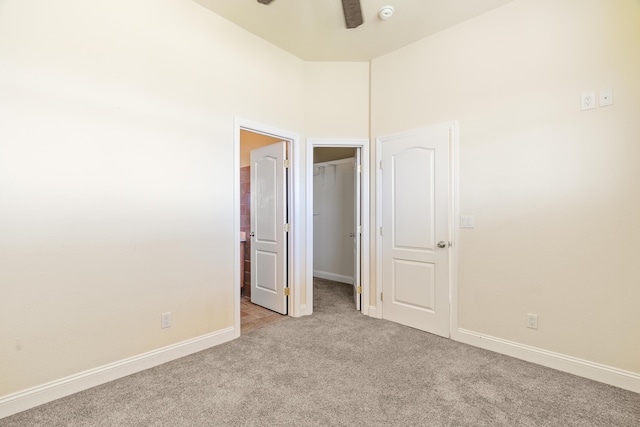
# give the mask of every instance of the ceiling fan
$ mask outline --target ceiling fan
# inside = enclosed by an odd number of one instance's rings
[[[363,23],[363,17],[360,2],[360,0],[342,0],[344,16],[345,18],[346,28],[350,29],[355,28],[359,26]],[[258,2],[266,5],[270,4],[274,0],[257,0]]]

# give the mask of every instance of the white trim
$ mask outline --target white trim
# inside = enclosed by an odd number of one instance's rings
[[[452,245],[450,256],[450,335],[451,337],[458,328],[458,307],[459,263],[459,230],[460,208],[458,183],[460,182],[459,173],[459,145],[458,122],[453,122],[451,130],[450,165],[450,177],[451,213],[452,217],[450,222]]]
[[[240,161],[239,157],[240,147],[240,131],[245,130],[281,139],[289,142],[291,167],[289,177],[289,211],[290,215],[289,222],[290,226],[289,239],[289,259],[288,268],[289,286],[291,290],[288,307],[288,316],[297,317],[306,314],[302,309],[301,293],[302,289],[300,272],[304,261],[298,254],[297,248],[302,248],[302,222],[303,217],[298,205],[301,187],[298,183],[300,179],[300,165],[301,161],[300,138],[297,134],[259,123],[254,122],[235,116],[234,121],[234,241],[235,253],[234,294],[235,326],[240,335],[240,262],[239,257],[240,247],[240,215],[239,204],[240,198],[239,179]],[[301,230],[297,230],[298,225]]]
[[[306,269],[306,296],[307,300],[305,314],[312,314],[313,310],[313,182],[313,148],[318,147],[352,147],[361,149],[361,162],[362,166],[361,179],[361,214],[362,220],[361,269],[362,273],[361,282],[363,288],[361,308],[363,314],[369,315],[370,270],[370,229],[369,212],[370,194],[369,171],[369,139],[332,139],[308,138],[306,148],[307,153],[306,160]]]
[[[382,249],[380,237],[380,232],[382,225],[382,171],[381,167],[382,155],[382,141],[380,137],[376,137],[376,150],[374,160],[376,187],[376,205],[375,210],[376,214],[375,227],[373,231],[373,239],[375,243],[376,252],[375,256],[376,262],[376,287],[375,304],[371,307],[375,307],[375,311],[370,309],[370,313],[375,313],[376,318],[382,319],[383,317],[381,298],[382,290]]]
[[[377,318],[381,318],[381,314],[380,316],[377,309],[377,306],[373,305],[370,305],[368,309],[368,314],[370,317]]]
[[[586,378],[635,392],[640,394],[640,374],[581,359],[507,340],[463,329],[457,329],[452,337],[456,341],[502,354]]]
[[[232,340],[238,336],[235,328],[231,327],[216,332],[204,335],[112,363],[18,392],[11,394],[0,399],[0,419],[51,401],[88,389],[162,364],[206,349]]]
[[[351,276],[342,275],[324,271],[314,270],[313,272],[313,276],[323,279],[349,284],[353,284],[355,279]]]
[[[233,215],[234,245],[234,292],[234,326],[236,334],[235,338],[239,337],[241,333],[241,326],[240,302],[241,298],[240,279],[240,267],[244,269],[243,260],[240,259],[240,166],[240,128],[237,117],[234,120],[234,135],[233,158],[234,165],[233,172]]]

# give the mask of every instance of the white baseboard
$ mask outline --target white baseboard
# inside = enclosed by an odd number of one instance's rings
[[[235,327],[225,329],[145,353],[66,377],[55,381],[8,395],[0,398],[0,419],[51,401],[115,380],[206,349],[230,341],[236,337]]]
[[[467,344],[513,357],[597,381],[635,392],[640,394],[640,374],[615,368],[581,359],[506,340],[459,328],[451,337],[455,340]]]
[[[341,275],[333,273],[323,271],[313,270],[313,276],[323,279],[335,281],[349,284],[353,284],[354,278],[350,276]]]
[[[381,317],[380,313],[378,311],[377,306],[373,305],[370,305],[368,309],[368,316],[380,319]]]
[[[300,315],[296,317],[300,317],[310,315],[312,314],[311,307],[309,306],[310,305],[304,304],[300,306]]]

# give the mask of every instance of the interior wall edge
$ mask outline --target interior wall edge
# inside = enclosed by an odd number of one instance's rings
[[[458,328],[450,337],[455,341],[540,365],[617,387],[634,392],[640,393],[640,375],[632,372],[578,358],[499,338],[464,329]]]
[[[237,331],[234,327],[230,327],[161,348],[82,372],[41,385],[17,392],[0,398],[0,419],[4,418],[29,409],[99,385],[137,373],[185,356],[228,342],[236,338]]]

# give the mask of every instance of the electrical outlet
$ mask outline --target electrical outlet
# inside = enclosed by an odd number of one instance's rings
[[[168,313],[162,313],[161,316],[161,328],[168,328],[172,326],[172,321],[171,312],[166,312]]]
[[[581,100],[581,110],[584,110],[593,109],[597,107],[596,102],[596,96],[595,91],[589,91],[591,92],[586,92],[582,93]]]
[[[538,315],[529,313],[527,315],[527,328],[536,329],[538,329]]]

